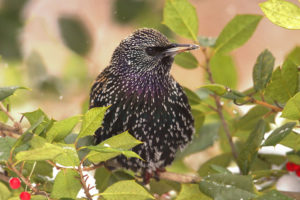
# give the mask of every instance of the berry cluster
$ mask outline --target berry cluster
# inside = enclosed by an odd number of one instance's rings
[[[300,165],[296,164],[292,162],[287,162],[286,165],[286,169],[291,172],[294,172],[294,170],[296,174],[299,178],[300,176]]]
[[[13,189],[18,189],[21,185],[21,180],[20,182],[19,178],[13,177],[15,178],[11,178],[9,181],[10,187]],[[20,194],[20,199],[23,200],[30,200],[31,197],[30,193],[29,193],[25,191]]]

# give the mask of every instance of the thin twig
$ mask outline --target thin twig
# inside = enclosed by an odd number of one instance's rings
[[[281,112],[283,109],[277,106],[272,105],[266,102],[257,100],[251,97],[248,97],[247,101],[248,100],[252,103],[264,106],[264,107],[268,107],[269,108],[276,112]]]
[[[92,200],[92,196],[89,191],[91,190],[89,189],[91,189],[89,185],[88,187],[86,181],[88,177],[88,176],[83,175],[83,172],[82,167],[81,167],[85,159],[82,159],[78,167],[77,171],[79,172],[80,176],[80,181],[83,188],[86,196],[88,200]]]
[[[5,174],[5,173],[0,172],[0,180],[4,181],[8,183],[10,179],[10,177],[6,175]]]
[[[104,166],[104,164],[103,163],[99,163],[99,164],[94,165],[90,167],[83,167],[82,170],[85,171],[90,171],[98,168]]]
[[[220,97],[216,95],[212,95],[215,100],[216,105],[217,109],[216,111],[218,114],[221,120],[226,136],[231,147],[233,157],[234,157],[236,160],[238,156],[237,151],[233,142],[231,134],[227,123],[224,116],[222,106],[220,99]],[[210,69],[210,57],[209,57],[205,48],[203,48],[201,49],[205,58],[205,64],[206,68],[205,68],[208,75],[208,78],[211,83],[215,83],[214,79],[213,78],[212,73]]]
[[[15,121],[15,120],[10,114],[7,107],[6,109],[2,102],[0,102],[0,110],[4,112],[13,123],[15,128],[16,129],[18,134],[21,135],[23,133],[22,128],[19,122]]]

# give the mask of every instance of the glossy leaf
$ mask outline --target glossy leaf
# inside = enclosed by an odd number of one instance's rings
[[[231,154],[227,153],[223,154],[221,154],[217,156],[210,159],[203,164],[202,164],[198,170],[199,177],[200,176],[206,176],[212,173],[216,173],[215,172],[211,167],[211,165],[219,165],[217,166],[227,167],[229,164],[232,158]]]
[[[199,183],[199,187],[202,192],[208,196],[209,196],[214,199],[223,200],[241,200],[239,199],[248,200],[252,199],[257,196],[254,193],[254,187],[252,182],[251,177],[247,176],[227,174],[213,174],[203,178],[203,180]]]
[[[217,39],[215,46],[215,51],[219,53],[227,53],[241,46],[248,41],[249,38],[251,37],[255,30],[258,24],[262,18],[262,16],[258,15],[237,15],[228,23],[222,31]]]
[[[181,53],[175,56],[175,60],[174,60],[176,64],[184,68],[189,69],[193,69],[198,67],[198,62],[196,58],[195,59],[194,55],[189,52],[184,52],[182,53]]]
[[[288,59],[283,63],[282,69],[278,67],[273,73],[272,76],[271,81],[268,85],[265,92],[265,95],[276,101],[280,103],[286,103],[290,98],[294,96],[297,91],[298,85],[298,67],[295,63]]]
[[[237,76],[237,72],[235,64],[233,58],[229,55],[216,54],[211,58],[210,63],[210,67],[212,75],[214,81],[219,84],[224,85],[230,88],[236,88],[237,84],[237,80],[238,80]]]
[[[251,166],[256,158],[259,147],[261,144],[265,131],[265,122],[262,120],[260,120],[257,124],[255,128],[251,133],[248,138],[240,152],[237,159],[237,163],[242,173],[242,174],[247,175],[250,170]]]
[[[79,173],[72,169],[62,169],[57,175],[54,181],[53,189],[51,193],[51,198],[56,198],[60,199],[65,198],[75,199],[76,198],[78,193],[82,186],[79,180]]]
[[[227,88],[224,86],[220,84],[207,84],[205,85],[204,85],[200,88],[205,88],[216,94],[220,96],[224,95],[227,91]]]
[[[140,185],[138,184],[133,180],[128,180],[124,181],[120,181],[114,184],[107,188],[104,192],[103,192],[99,194],[107,200],[113,200],[118,199],[129,200],[133,199],[138,200],[145,200],[154,199],[154,197],[146,190]]]
[[[58,141],[62,140],[69,134],[70,134],[73,129],[79,121],[81,117],[79,116],[74,116],[60,121],[54,122],[52,126],[48,132],[46,134],[46,139],[50,142],[54,141]]]
[[[282,112],[281,118],[282,117],[293,120],[299,120],[300,118],[300,93],[299,91],[296,95],[289,100],[288,101],[285,106]]]
[[[183,184],[182,183],[180,192],[177,197],[176,200],[209,200],[212,198],[208,197],[201,192],[200,192],[199,188],[197,184]]]
[[[168,26],[171,30],[180,35],[194,40],[195,41],[197,41],[198,27],[198,20],[197,16],[196,11],[193,5],[190,4],[188,0],[166,0],[164,8],[163,17],[163,23]]]
[[[27,88],[16,86],[11,86],[9,87],[0,87],[0,101],[2,101],[8,97],[14,94],[14,92],[18,89],[25,89]]]
[[[264,146],[274,146],[287,136],[291,132],[293,128],[296,124],[295,122],[289,122],[291,123],[287,123],[280,127],[274,130],[271,134],[265,141],[263,145]]]
[[[138,140],[137,140],[127,132],[125,132],[118,135],[112,137],[102,142],[96,146],[95,147],[95,148],[104,149],[104,147],[108,147],[125,150],[128,150],[132,148],[137,145],[141,144],[142,142]],[[107,160],[116,156],[120,154],[120,152],[112,152],[110,149],[109,152],[100,152],[93,150],[87,155],[87,157],[91,162],[96,163]]]
[[[74,145],[72,144],[63,144],[57,143],[56,145],[62,148],[64,150],[54,158],[54,161],[59,164],[65,166],[78,166],[80,163],[80,161],[76,150]]]
[[[267,1],[259,4],[260,7],[268,19],[275,24],[282,27],[289,29],[300,29],[300,8],[296,5],[290,2],[283,0],[269,0]]]
[[[259,91],[265,88],[271,77],[274,66],[275,59],[271,53],[271,52],[266,49],[259,55],[254,66],[252,78],[253,78],[254,86],[255,90],[258,91]]]
[[[84,137],[90,135],[94,135],[95,131],[100,127],[101,127],[102,121],[108,108],[109,107],[96,107],[86,111],[88,112],[84,115],[83,120],[81,127],[81,129],[79,133],[78,138]]]

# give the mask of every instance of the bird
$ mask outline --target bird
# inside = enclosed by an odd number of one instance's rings
[[[166,166],[171,164],[177,151],[184,148],[191,141],[195,131],[194,126],[194,121],[188,99],[183,89],[170,73],[170,70],[176,54],[196,49],[200,46],[193,44],[183,44],[171,43],[166,36],[154,29],[146,28],[140,28],[121,41],[114,51],[109,65],[98,75],[91,88],[90,95],[90,103],[89,108],[109,106],[104,117],[101,127],[97,129],[94,136],[95,140],[95,145],[113,136],[128,130],[131,135],[144,143],[133,148],[132,151],[136,152],[143,160],[136,158],[127,158],[121,155],[113,159],[122,167],[140,173],[143,178],[144,182],[148,182],[150,178],[158,175],[158,173],[164,171]]]

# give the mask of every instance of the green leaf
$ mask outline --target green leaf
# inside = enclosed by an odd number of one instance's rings
[[[0,110],[0,122],[6,123],[8,120],[9,119],[7,115],[4,111]],[[7,106],[10,104],[9,98],[7,98],[3,100],[2,103],[5,108],[9,108],[8,109],[9,112],[11,108],[11,106]]]
[[[231,154],[227,153],[225,153],[212,158],[207,161],[203,164],[202,164],[198,170],[198,173],[200,177],[205,176],[215,172],[216,171],[211,168],[211,165],[216,165],[224,167],[227,167],[230,163],[232,158]]]
[[[63,144],[57,143],[56,145],[62,148],[64,150],[54,158],[54,161],[59,164],[65,166],[78,166],[80,163],[80,161],[76,150],[74,144]]]
[[[198,67],[198,62],[196,58],[195,59],[194,55],[189,52],[184,52],[179,54],[178,53],[175,57],[175,60],[174,60],[176,64],[184,68],[189,69],[193,69]]]
[[[28,112],[24,113],[23,114],[32,126],[41,118],[43,118],[43,121],[36,127],[35,134],[40,135],[50,124],[50,127],[52,123],[51,120],[49,120],[48,116],[40,109],[38,109],[32,112]]]
[[[201,192],[200,193],[199,188],[197,184],[183,184],[182,183],[180,192],[177,197],[176,200],[209,200],[212,199],[208,197]]]
[[[190,144],[188,144],[186,148],[182,151],[178,151],[176,155],[176,159],[180,159],[188,155],[199,152],[213,145],[214,141],[218,138],[218,134],[219,124],[213,123],[211,124],[206,124],[203,126],[201,128],[198,134],[195,134],[193,139]]]
[[[293,198],[288,197],[276,190],[272,190],[263,195],[258,197],[258,198],[253,199],[255,200],[293,200]]]
[[[137,140],[126,131],[122,133],[112,137],[102,142],[96,146],[94,147],[96,148],[100,148],[109,147],[119,149],[128,150],[132,148],[137,145],[141,144],[142,142],[138,140]],[[116,156],[120,154],[119,152],[105,152],[107,153],[102,152],[98,152],[94,150],[92,150],[87,156],[87,157],[90,161],[94,163],[98,163],[102,161],[105,161]]]
[[[0,198],[1,200],[5,200],[9,198],[11,196],[11,192],[9,190],[6,185],[1,182],[0,183]]]
[[[262,120],[260,120],[257,124],[255,128],[250,134],[248,138],[240,152],[237,159],[237,163],[242,173],[246,175],[249,171],[254,161],[257,156],[257,153],[263,139],[263,138],[265,131],[265,122]]]
[[[292,162],[298,165],[300,165],[300,152],[295,152],[291,151],[293,152],[288,152],[287,155],[287,160],[290,162]]]
[[[16,86],[12,86],[8,87],[0,87],[0,101],[1,101],[14,94],[14,92],[18,89],[25,89],[27,88]]]
[[[62,140],[69,134],[70,134],[73,129],[79,121],[81,117],[79,116],[74,116],[60,121],[54,122],[52,126],[46,134],[46,137],[47,141],[51,142],[54,141],[58,141]]]
[[[224,85],[218,84],[207,84],[205,85],[204,85],[200,88],[205,88],[212,92],[213,92],[218,95],[220,96],[224,95],[227,91],[227,89]]]
[[[24,151],[17,153],[18,154],[14,157],[19,161],[26,161],[31,160],[35,161],[40,160],[51,160],[58,156],[60,154],[64,152],[63,148],[59,147],[59,146],[48,143],[46,143],[40,148],[36,148],[32,150]]]
[[[276,101],[280,103],[284,103],[288,101],[292,96],[294,96],[297,91],[298,85],[298,68],[296,64],[292,61],[288,59],[284,61],[284,63],[281,70],[279,67],[273,72],[272,76],[271,81],[268,85],[265,92],[265,95]]]
[[[58,22],[59,27],[62,38],[65,45],[75,52],[82,56],[87,54],[90,51],[92,43],[91,37],[89,32],[85,25],[80,19],[75,16],[61,16],[63,17],[59,17]]]
[[[218,165],[212,164],[210,166],[211,170],[212,169],[218,173],[231,174],[232,174],[231,171],[230,171],[226,168]]]
[[[198,43],[199,41],[200,46],[205,47],[214,47],[216,42],[217,38],[211,37],[201,36],[196,37],[198,38]]]
[[[191,105],[195,105],[200,104],[202,100],[200,98],[195,92],[185,87],[183,87],[184,91],[188,98],[189,104]]]
[[[137,200],[144,200],[155,199],[151,194],[140,185],[138,184],[133,180],[128,180],[124,181],[120,181],[114,184],[107,188],[104,192],[103,192],[99,194],[107,200],[117,200],[115,199],[130,200],[134,199]]]
[[[262,16],[258,15],[237,15],[228,23],[222,31],[218,38],[216,42],[215,49],[216,52],[221,53],[227,53],[241,46],[251,37],[255,30],[258,24],[262,18]]]
[[[287,102],[282,112],[281,118],[282,117],[293,120],[299,120],[300,118],[300,92],[299,92]]]
[[[210,64],[210,68],[214,82],[219,84],[224,85],[231,88],[236,88],[237,84],[237,72],[233,58],[229,55],[215,54],[211,59]]]
[[[253,130],[253,126],[254,128],[255,126],[262,117],[270,111],[270,109],[262,106],[255,106],[249,110],[247,114],[246,114],[237,121],[236,127],[241,130]]]
[[[10,155],[10,151],[16,141],[16,139],[8,137],[0,137],[0,161],[7,161]]]
[[[290,60],[298,66],[300,66],[300,46],[296,46],[287,56],[287,60],[288,59]]]
[[[300,149],[300,134],[298,134],[294,132],[292,132],[292,133],[285,137],[280,143],[281,144],[285,146],[289,147],[296,151],[299,151]]]
[[[271,52],[266,49],[259,55],[254,66],[253,73],[252,78],[253,76],[254,87],[256,91],[259,91],[265,88],[271,77],[274,66],[275,59],[272,54]]]
[[[69,198],[74,199],[76,198],[78,193],[82,186],[78,178],[79,178],[79,173],[72,169],[62,169],[57,175],[54,181],[53,189],[51,193],[51,198]]]
[[[90,135],[94,135],[95,131],[100,127],[101,127],[102,122],[105,115],[106,111],[109,107],[95,107],[91,109],[87,111],[88,112],[84,115],[82,124],[81,129],[79,133],[78,138],[81,138]]]
[[[204,122],[205,118],[205,114],[201,111],[196,109],[192,109],[191,111],[194,118],[194,123],[195,131],[197,134],[200,130]]]
[[[168,26],[171,30],[180,35],[194,40],[195,41],[197,41],[198,25],[198,20],[196,12],[196,10],[193,5],[190,4],[188,0],[166,0],[164,8],[163,17],[163,23]]]
[[[206,177],[199,183],[199,187],[202,192],[208,196],[212,197],[213,199],[222,200],[238,200],[242,199],[245,200],[249,200],[257,196],[254,193],[254,188],[251,177],[250,176],[246,176],[229,174],[213,174]]]
[[[287,123],[280,127],[274,130],[271,134],[265,141],[263,145],[264,146],[274,146],[286,137],[291,132],[293,128],[296,124],[295,122],[289,122],[291,123]]]
[[[268,19],[275,24],[282,27],[289,29],[300,29],[300,8],[294,4],[290,2],[283,0],[269,0],[267,1],[259,4],[260,7]]]
[[[274,177],[280,177],[288,172],[285,170],[274,170],[266,169],[268,170],[263,170],[253,171],[251,174],[254,180],[255,179],[265,178]]]

